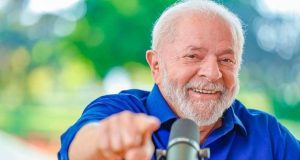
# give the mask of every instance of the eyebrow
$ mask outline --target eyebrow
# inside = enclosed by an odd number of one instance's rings
[[[194,46],[195,45],[190,45],[186,47],[185,50],[200,51],[206,51],[204,52],[208,51],[206,48]],[[232,48],[228,48],[224,50],[221,50],[221,52],[218,52],[218,55],[223,54],[230,54],[235,55],[233,49]]]
[[[186,50],[199,51],[207,51],[207,49],[202,47],[198,47],[193,45],[190,45],[186,47]]]
[[[235,55],[233,49],[229,48],[224,50],[223,50],[218,54],[230,54]]]

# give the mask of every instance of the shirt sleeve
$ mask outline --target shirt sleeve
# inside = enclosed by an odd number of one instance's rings
[[[76,134],[79,130],[82,127],[86,124],[92,122],[99,121],[106,118],[111,115],[122,111],[127,110],[134,112],[142,112],[137,109],[141,105],[139,101],[132,97],[124,95],[113,95],[109,96],[104,96],[97,99],[90,104],[86,107],[78,121],[69,128],[61,137],[61,147],[58,153],[58,159],[61,160],[67,160],[69,159],[68,154],[68,150],[71,143]]]

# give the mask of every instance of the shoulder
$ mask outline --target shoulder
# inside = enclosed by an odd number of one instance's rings
[[[143,107],[144,109],[145,102],[149,94],[149,91],[147,91],[136,89],[132,89],[128,90],[124,90],[117,94],[112,94],[106,95],[99,97],[93,101],[88,105],[84,111],[85,112],[92,109],[95,110],[100,110],[104,111],[106,110],[114,112],[120,112],[118,111],[128,110],[134,112],[143,112]]]
[[[243,123],[253,123],[256,121],[258,121],[268,123],[277,123],[277,121],[275,117],[269,113],[260,110],[254,109],[252,109],[245,107],[246,106],[239,101],[237,100],[234,102],[233,109],[235,113],[238,117]]]
[[[256,144],[260,143],[264,143],[264,145],[269,144],[276,158],[281,159],[293,159],[296,157],[300,158],[300,143],[298,139],[285,127],[272,115],[263,111],[258,110],[254,109],[247,109],[241,102],[235,101],[238,102],[234,106],[234,110],[237,115],[244,125],[247,131],[247,136],[255,140]]]
[[[282,133],[287,134],[289,134],[289,131],[277,120],[275,116],[263,111],[255,109],[252,109],[245,107],[245,105],[238,101],[235,101],[235,105],[234,103],[233,108],[235,114],[242,123],[249,134],[253,134],[255,135],[259,133],[264,133],[266,137],[267,136],[273,137],[282,136]]]
[[[90,105],[93,104],[101,103],[104,104],[115,104],[113,103],[122,104],[126,104],[139,103],[143,103],[147,98],[149,94],[149,91],[147,91],[136,89],[132,89],[128,90],[124,90],[117,94],[115,94],[105,95],[98,98],[91,102]]]
[[[271,142],[273,143],[282,142],[286,142],[290,140],[296,143],[299,148],[299,141],[292,135],[290,131],[277,120],[276,117],[266,112],[255,109],[249,109],[244,106],[241,102],[237,101],[236,101],[233,108],[236,115],[241,120],[247,131],[247,132],[256,136],[261,133],[265,138],[268,137],[272,140],[277,142]]]
[[[255,109],[249,109],[245,107],[242,103],[236,100],[232,106],[234,113],[242,123],[246,129],[247,135],[245,138],[249,141],[254,142],[257,148],[260,147],[264,147],[261,149],[270,148],[275,157],[279,159],[295,159],[291,157],[296,157],[300,158],[300,144],[299,140],[292,135],[289,130],[285,127],[272,115],[266,112]]]

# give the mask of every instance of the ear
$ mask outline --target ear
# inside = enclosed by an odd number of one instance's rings
[[[146,53],[146,59],[148,63],[151,70],[152,75],[156,84],[159,84],[159,70],[160,72],[159,64],[158,53],[156,51],[152,50],[147,50]]]

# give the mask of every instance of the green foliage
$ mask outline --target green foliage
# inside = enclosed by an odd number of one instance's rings
[[[82,108],[70,107],[44,107],[48,106],[79,106],[83,107],[96,97],[104,93],[102,81],[112,67],[120,66],[130,73],[130,78],[134,87],[138,87],[153,83],[150,72],[145,60],[145,51],[151,47],[151,32],[154,22],[165,8],[175,2],[176,0],[89,0],[84,1],[78,5],[78,12],[85,10],[85,14],[78,19],[71,19],[64,18],[65,14],[73,14],[67,10],[52,14],[31,15],[26,17],[26,1],[13,0],[7,2],[7,6],[0,10],[0,128],[17,134],[24,135],[34,131],[45,133],[61,132],[75,120]],[[240,74],[241,82],[241,93],[238,98],[245,102],[249,106],[270,112],[274,112],[275,116],[286,119],[287,124],[293,127],[298,123],[290,123],[289,120],[300,121],[299,115],[300,111],[300,72],[299,68],[300,49],[295,41],[299,39],[299,29],[294,21],[294,17],[286,17],[282,15],[264,15],[258,11],[257,6],[254,1],[233,0],[217,0],[227,6],[243,20],[246,33],[246,42],[244,56],[244,65]],[[264,48],[264,40],[272,40],[272,37],[265,37],[273,33],[274,40],[266,44],[271,45]],[[59,28],[68,28],[67,25],[71,29],[57,34]],[[288,52],[291,47],[292,51]]]
[[[24,137],[27,137],[36,134],[41,135],[45,138],[54,140],[57,139],[66,128],[75,122],[75,120],[79,117],[82,112],[83,108],[82,107],[60,106],[43,107],[37,106],[22,106],[14,109],[10,109],[0,108],[0,128],[5,131],[14,134]]]
[[[95,1],[91,0],[86,3],[87,7],[87,11],[85,16],[77,22],[77,26],[74,32],[67,38],[69,42],[80,48],[84,56],[92,61],[98,74],[102,77],[104,77],[108,70],[112,67],[122,65],[129,61],[135,61],[145,64],[145,51],[150,48],[151,32],[153,24],[155,20],[166,6],[167,6],[172,2],[170,1],[153,0],[150,4],[148,1],[144,0],[139,1],[135,0],[126,1],[126,3],[117,0],[109,1]]]

